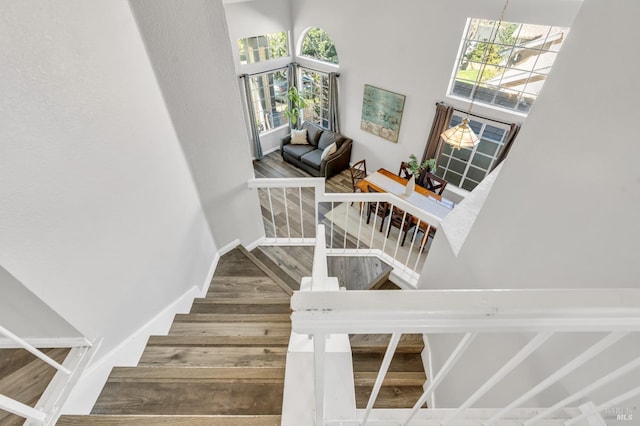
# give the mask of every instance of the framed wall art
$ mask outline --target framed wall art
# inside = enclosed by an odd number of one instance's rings
[[[405,96],[369,85],[365,85],[364,88],[362,112],[361,125],[361,129],[395,143],[397,143],[403,112],[405,100]]]

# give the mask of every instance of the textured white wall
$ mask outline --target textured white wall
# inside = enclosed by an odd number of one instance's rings
[[[218,247],[223,247],[237,239],[246,244],[254,243],[264,232],[257,193],[248,189],[247,182],[253,175],[248,139],[234,67],[223,7],[220,0],[131,0],[131,5],[180,142],[186,157],[211,229]]]
[[[22,338],[28,339],[33,338],[79,338],[83,336],[61,317],[24,286],[4,268],[0,266],[0,313],[0,325]],[[0,334],[0,341],[12,342]]]
[[[4,0],[0,17],[0,93],[0,265],[86,336],[105,338],[100,354],[105,354],[191,287],[203,284],[216,251],[197,193],[128,4],[123,0],[62,0],[57,2]]]

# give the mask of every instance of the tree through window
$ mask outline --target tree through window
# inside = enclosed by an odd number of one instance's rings
[[[326,32],[319,28],[311,28],[305,35],[302,41],[302,45],[300,55],[303,56],[337,65],[339,63],[338,56],[334,43]]]

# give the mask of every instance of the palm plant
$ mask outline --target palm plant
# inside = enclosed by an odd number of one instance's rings
[[[289,118],[292,128],[297,128],[298,117],[299,118],[301,114],[301,110],[307,106],[307,102],[300,94],[298,90],[294,85],[288,89],[287,96],[289,100],[289,106],[285,111],[285,115]]]

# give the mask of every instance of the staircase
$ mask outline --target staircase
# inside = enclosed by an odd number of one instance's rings
[[[286,353],[290,331],[288,292],[257,264],[255,258],[240,246],[221,257],[206,297],[195,300],[189,314],[177,315],[167,336],[151,336],[137,367],[114,368],[90,415],[86,416],[62,416],[57,425],[193,425],[256,426],[280,424]]]
[[[287,348],[291,329],[289,317],[291,285],[298,285],[277,264],[258,252],[260,259],[240,246],[220,258],[206,297],[195,300],[189,314],[177,315],[167,336],[151,336],[137,367],[114,368],[90,415],[82,416],[61,416],[57,425],[195,425],[256,426],[280,424]],[[421,393],[425,378],[420,356],[423,345],[420,336],[405,336],[402,341],[375,407],[411,407]],[[365,406],[383,356],[388,336],[354,336],[352,340],[357,406]],[[381,287],[386,288],[394,285],[387,281]]]
[[[397,348],[373,408],[412,408],[423,392],[423,384],[427,381],[421,356],[424,346],[423,337],[418,334],[406,334],[401,337]],[[390,339],[390,335],[352,335],[350,339],[352,354],[355,386],[356,406],[359,409],[365,409]],[[400,290],[395,284],[388,280],[381,284],[375,284],[373,288],[385,290]]]

